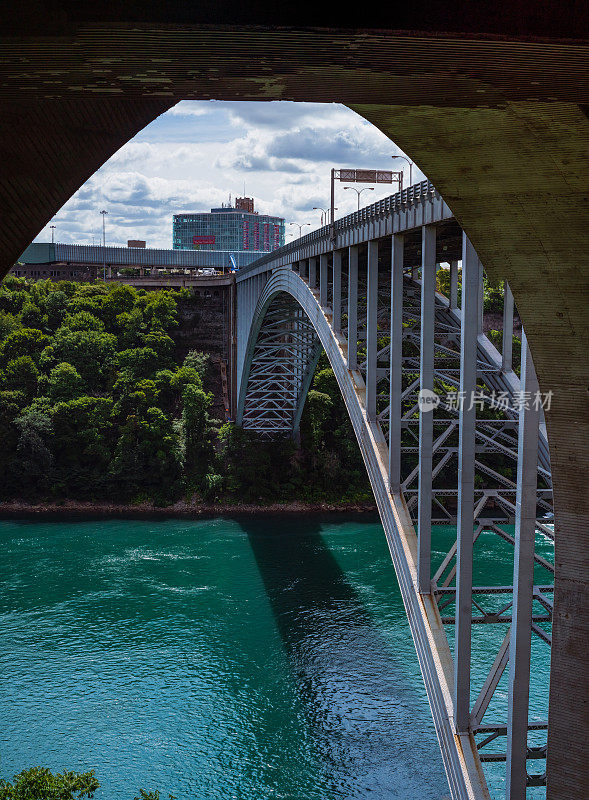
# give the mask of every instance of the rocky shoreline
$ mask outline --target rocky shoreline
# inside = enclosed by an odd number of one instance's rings
[[[143,519],[168,517],[183,518],[208,518],[220,516],[286,515],[309,514],[373,514],[377,511],[375,503],[353,503],[341,504],[296,502],[263,504],[224,503],[190,503],[179,501],[169,506],[159,507],[147,502],[136,504],[125,504],[106,502],[89,502],[68,500],[54,503],[30,503],[16,500],[0,503],[0,519],[33,518],[110,518]]]

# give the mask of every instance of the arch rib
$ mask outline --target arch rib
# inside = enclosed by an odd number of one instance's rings
[[[327,317],[311,289],[296,273],[287,267],[274,270],[258,301],[244,357],[237,423],[244,422],[257,344],[273,302],[280,294],[290,297],[303,312],[327,356],[339,386],[364,460],[397,576],[427,693],[451,793],[454,800],[487,800],[489,796],[474,736],[471,732],[455,733],[452,695],[453,663],[443,624],[433,594],[419,594],[417,579],[417,539],[410,513],[401,492],[390,494],[388,487],[388,448],[378,420],[369,418],[367,413],[365,384],[360,372],[347,370],[345,338],[333,332]],[[302,377],[298,387],[298,411],[304,402]]]

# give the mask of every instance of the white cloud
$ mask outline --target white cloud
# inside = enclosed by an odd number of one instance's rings
[[[320,224],[320,215],[312,206],[327,207],[329,200],[330,167],[404,168],[408,174],[406,162],[392,162],[390,154],[400,151],[377,129],[345,106],[318,103],[182,101],[139,133],[96,172],[61,209],[54,220],[57,241],[89,243],[100,240],[102,227],[101,209],[107,209],[107,242],[125,245],[128,238],[146,239],[150,247],[171,247],[172,214],[208,210],[228,200],[229,194],[254,196],[257,210],[285,217],[287,222]],[[340,183],[336,187],[337,217],[357,210],[356,192],[346,191]],[[373,192],[362,194],[363,205],[391,194],[392,186],[377,186]],[[42,242],[51,239],[48,225],[36,238]],[[421,173],[414,167],[414,180],[421,180]]]

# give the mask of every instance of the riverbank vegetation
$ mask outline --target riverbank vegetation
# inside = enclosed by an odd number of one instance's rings
[[[0,434],[5,445],[0,452],[1,499],[52,502],[68,499],[137,503],[151,501],[162,506],[182,498],[201,498],[205,502],[266,503],[294,501],[348,503],[371,501],[371,493],[356,442],[332,372],[325,359],[318,367],[302,420],[300,444],[289,440],[264,442],[232,425],[211,418],[212,395],[207,389],[208,358],[196,350],[180,355],[174,336],[178,323],[178,302],[189,297],[188,291],[146,291],[127,286],[89,283],[39,281],[32,283],[10,276],[0,288]]]

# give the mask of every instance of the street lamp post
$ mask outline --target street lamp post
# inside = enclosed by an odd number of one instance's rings
[[[302,227],[308,226],[312,225],[310,223],[306,223],[302,224],[303,225],[297,223],[291,222],[290,225],[294,225],[298,227],[299,229],[299,237],[300,239],[302,235],[301,230],[302,232]]]
[[[50,225],[51,233],[51,243],[54,244],[54,234],[56,226],[54,225]]]
[[[313,207],[313,210],[319,210],[321,213],[321,225],[323,226],[325,223],[326,214],[327,214],[326,210],[320,207]]]
[[[105,254],[105,218],[108,213],[106,210],[101,210],[100,214],[102,215],[103,241],[103,280],[106,281],[106,277]]]
[[[410,161],[407,157],[400,155],[393,155],[392,158],[395,159],[399,159],[397,158],[403,159],[407,161],[409,165],[409,186],[413,186],[412,177],[412,168],[413,162]]]
[[[344,190],[350,189],[354,190],[357,194],[358,204],[358,212],[360,209],[360,196],[363,191],[372,191],[375,189],[372,187],[366,187],[360,190],[354,187],[348,186],[343,186]]]
[[[329,210],[324,209],[320,207],[313,207],[313,210],[319,210],[321,213],[321,225],[323,226],[329,223],[329,219],[330,215]],[[339,209],[338,207],[334,207],[334,211]]]

